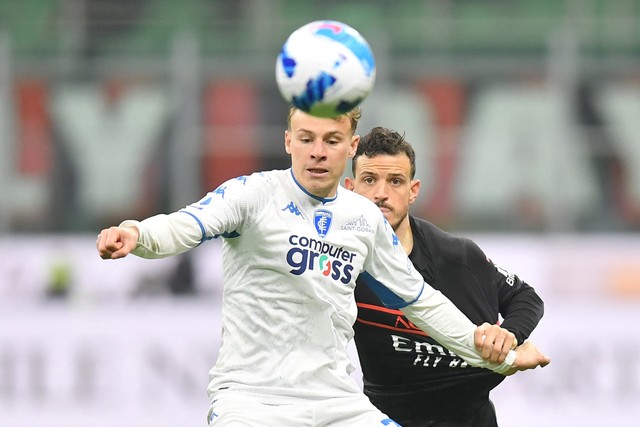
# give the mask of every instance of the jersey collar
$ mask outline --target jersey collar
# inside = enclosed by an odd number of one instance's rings
[[[309,192],[302,184],[298,182],[293,173],[292,169],[290,167],[289,171],[292,178],[294,182],[300,189],[302,191],[308,196],[324,204],[331,202],[335,200],[336,200],[338,191],[336,189],[336,195],[333,197],[329,198],[325,198],[319,197]]]

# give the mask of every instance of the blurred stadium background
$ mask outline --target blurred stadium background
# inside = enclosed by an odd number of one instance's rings
[[[640,210],[640,0],[326,0],[322,2],[279,0],[0,0],[0,391],[0,427],[160,427],[206,426],[206,374],[218,351],[220,299],[219,242],[213,241],[186,256],[160,261],[126,260],[112,263],[97,260],[93,240],[100,229],[125,219],[172,211],[195,200],[227,178],[257,170],[288,166],[282,144],[287,105],[279,96],[274,79],[275,56],[288,33],[315,19],[339,19],[357,28],[371,44],[379,66],[375,91],[363,105],[362,134],[378,124],[404,132],[416,148],[423,194],[413,211],[452,232],[472,236],[492,259],[535,286],[546,302],[546,316],[531,338],[553,357],[552,366],[511,377],[493,393],[502,426],[636,426],[640,417]]]

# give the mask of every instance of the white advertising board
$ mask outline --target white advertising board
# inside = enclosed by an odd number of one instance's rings
[[[112,262],[96,258],[93,239],[85,236],[65,237],[0,237],[0,381],[0,427],[175,427],[205,426],[208,401],[206,396],[207,374],[216,357],[220,338],[220,245],[215,240],[193,252],[195,295],[171,296],[165,283],[177,266],[177,259],[150,261],[133,258]],[[563,236],[549,237],[477,235],[472,237],[495,262],[529,282],[545,300],[545,315],[531,339],[553,359],[548,367],[511,376],[492,393],[501,427],[591,427],[600,426],[633,427],[640,418],[640,330],[640,236]],[[53,299],[45,297],[55,259],[62,257],[70,268],[70,289],[66,297]]]

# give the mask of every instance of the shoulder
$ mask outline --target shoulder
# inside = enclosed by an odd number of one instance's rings
[[[360,209],[368,213],[378,214],[382,215],[380,210],[375,204],[365,197],[353,191],[348,190],[341,185],[338,186],[337,201],[343,205],[347,204],[353,206],[354,210],[356,209]]]
[[[279,175],[276,171],[269,171],[267,172],[256,172],[249,175],[243,175],[228,179],[207,194],[197,202],[190,206],[200,209],[210,209],[215,206],[239,206],[248,207],[254,205],[264,205],[269,199],[270,195],[279,193],[276,188],[282,184],[278,182]]]
[[[339,186],[336,208],[337,220],[342,224],[340,228],[344,230],[364,232],[356,234],[363,236],[370,236],[366,239],[382,239],[393,236],[393,231],[378,206],[365,197]]]
[[[466,263],[471,258],[481,257],[486,258],[481,250],[474,241],[466,237],[455,235],[440,228],[425,219],[411,216],[410,219],[415,241],[423,247],[427,247],[429,251],[435,257],[442,258],[449,262]]]
[[[364,217],[373,225],[383,224],[386,222],[384,216],[378,206],[365,197],[352,191],[348,190],[341,186],[338,186],[338,200],[342,208],[351,213],[358,213],[358,215]]]
[[[359,207],[361,206],[365,209],[378,209],[376,205],[364,196],[357,193],[349,190],[340,185],[338,188],[338,199],[343,203],[350,203],[355,204]]]
[[[255,172],[249,175],[245,175],[234,178],[232,181],[240,182],[244,185],[255,186],[278,186],[287,181],[288,176],[286,170],[272,170],[268,171],[261,171]]]
[[[231,191],[242,193],[254,191],[262,191],[268,188],[280,186],[285,180],[286,176],[285,171],[275,170],[270,171],[265,171],[255,172],[251,174],[239,176],[229,179],[224,182],[213,191],[213,193],[219,193],[223,195]]]

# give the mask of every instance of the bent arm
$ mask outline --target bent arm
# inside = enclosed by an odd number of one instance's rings
[[[523,343],[530,335],[541,319],[544,313],[544,305],[542,300],[533,288],[516,275],[495,264],[473,241],[466,239],[466,243],[468,262],[480,285],[487,288],[487,292],[492,295],[496,292],[498,299],[498,308],[503,320],[501,326],[514,334],[519,343]]]
[[[513,332],[520,343],[524,342],[528,338],[543,316],[544,312],[544,303],[534,289],[515,275],[512,275],[507,278],[503,277],[499,278],[498,291],[500,311],[503,317],[502,327]]]

